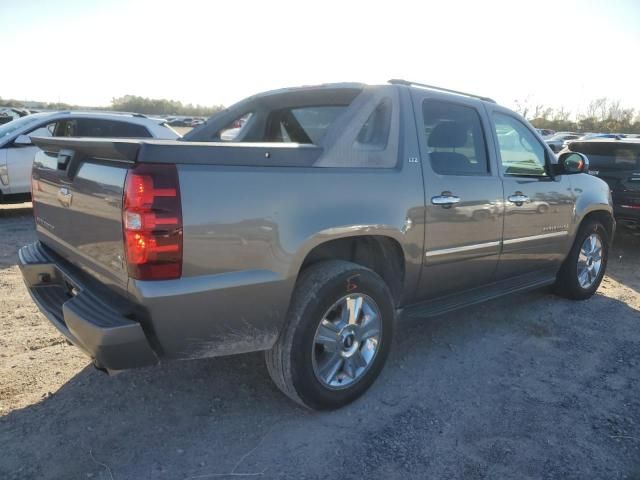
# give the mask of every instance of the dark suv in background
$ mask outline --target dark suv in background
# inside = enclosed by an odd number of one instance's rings
[[[589,173],[599,177],[609,184],[614,205],[614,213],[619,224],[635,229],[640,231],[640,138],[626,138],[622,139],[602,138],[570,142],[565,150],[586,154],[590,162]]]

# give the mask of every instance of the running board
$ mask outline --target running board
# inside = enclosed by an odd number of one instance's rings
[[[551,285],[556,281],[556,272],[546,271],[542,273],[538,272],[504,280],[444,297],[437,298],[406,307],[402,311],[402,315],[415,318],[432,317],[514,293],[540,288]]]

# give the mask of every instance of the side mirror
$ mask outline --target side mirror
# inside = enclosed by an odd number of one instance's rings
[[[22,134],[24,135],[19,135],[12,143],[16,146],[29,146],[33,145],[31,138],[27,135]]]
[[[568,151],[560,154],[558,157],[557,174],[568,174],[587,173],[589,169],[589,161],[586,155],[576,152]]]

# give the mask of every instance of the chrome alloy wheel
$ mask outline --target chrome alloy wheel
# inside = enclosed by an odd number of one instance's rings
[[[592,233],[584,241],[579,252],[577,270],[578,282],[582,288],[587,289],[591,287],[597,279],[602,267],[602,242],[599,235]]]
[[[326,387],[332,389],[340,389],[348,387],[361,378],[371,365],[379,349],[382,332],[382,323],[380,311],[374,300],[369,296],[359,293],[345,296],[332,305],[324,315],[316,331],[313,343],[312,359],[314,375]]]

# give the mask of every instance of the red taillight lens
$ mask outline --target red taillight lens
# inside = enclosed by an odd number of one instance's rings
[[[180,192],[176,165],[154,164],[142,164],[129,171],[126,176],[123,206],[123,220],[124,244],[129,276],[136,279],[147,280],[162,280],[180,278],[182,268],[182,218]]]

